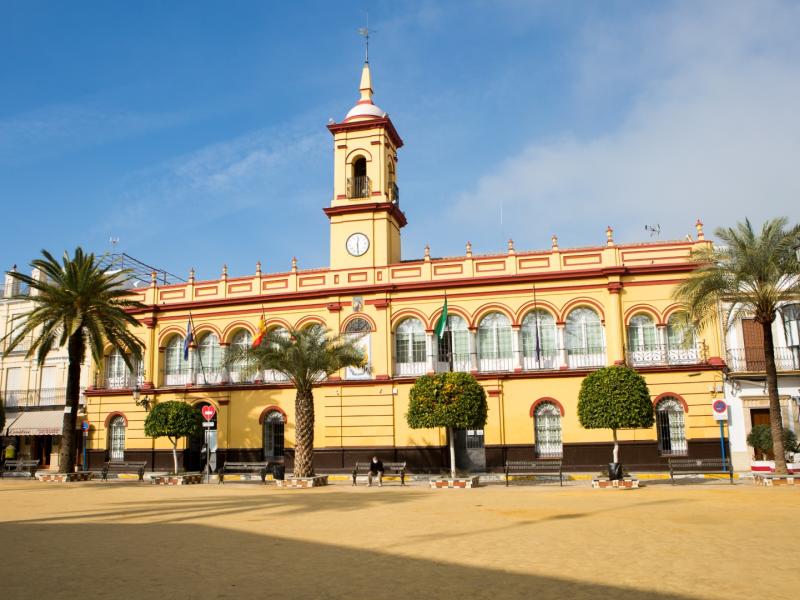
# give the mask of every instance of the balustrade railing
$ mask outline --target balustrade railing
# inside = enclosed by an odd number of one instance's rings
[[[763,347],[754,347],[727,349],[727,363],[731,371],[738,372],[766,372],[766,359]],[[800,370],[800,345],[790,347],[775,347],[774,352],[777,371],[789,371]]]
[[[66,406],[66,389],[62,388],[40,388],[42,389],[16,390],[9,390],[0,394],[3,400],[6,409],[33,407]],[[85,403],[84,393],[84,389],[81,387],[79,402],[81,405]]]
[[[347,179],[347,194],[348,198],[363,198],[371,196],[371,182],[369,176],[355,176]]]
[[[587,348],[572,348],[567,350],[567,364],[570,369],[576,369],[597,368],[605,366],[606,362],[606,355],[604,347],[589,347]]]
[[[695,345],[683,348],[666,345],[649,345],[637,348],[626,348],[626,361],[631,367],[646,366],[687,365],[704,363],[706,358],[703,345],[699,343]]]

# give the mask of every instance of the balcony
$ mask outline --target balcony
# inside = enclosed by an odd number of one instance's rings
[[[426,362],[397,362],[395,366],[395,376],[402,377],[420,376],[426,374]]]
[[[513,370],[513,359],[511,353],[487,352],[480,352],[478,358],[478,366],[479,372],[507,372]]]
[[[95,387],[102,389],[131,389],[138,386],[141,387],[144,381],[144,376],[143,369],[139,368],[136,374],[128,370],[121,372],[117,369],[107,369],[102,373],[96,373],[95,380]]]
[[[5,391],[2,395],[5,402],[5,406],[6,410],[20,408],[30,408],[56,406],[66,406],[66,390],[63,388],[43,388],[38,390],[13,390]],[[80,393],[79,404],[85,404],[85,399],[83,395],[84,389],[81,388]]]
[[[355,176],[347,179],[347,198],[366,198],[371,196],[371,182],[369,176]]]
[[[400,199],[399,188],[395,182],[393,182],[389,185],[388,196],[390,201],[398,205],[399,205]]]
[[[441,353],[436,362],[436,373],[447,372],[470,372],[471,368],[471,358],[469,353],[462,353],[455,352],[451,353]]]
[[[656,366],[691,365],[704,363],[706,359],[703,344],[699,343],[694,346],[683,348],[672,348],[666,345],[650,345],[649,347],[635,350],[626,349],[625,355],[627,364],[632,367]]]
[[[604,347],[589,347],[585,348],[567,349],[567,364],[569,369],[580,369],[599,368],[606,365],[606,353]]]
[[[727,350],[727,363],[732,372],[743,372],[764,373],[766,369],[766,360],[763,347],[750,347],[731,349]],[[795,371],[800,370],[800,345],[790,347],[775,347],[774,352],[777,371]]]
[[[160,379],[162,387],[209,386],[227,384],[274,383],[279,384],[290,381],[284,374],[271,370],[262,371],[251,374],[242,366],[235,365],[229,368],[204,369],[187,367],[179,369],[162,370]]]
[[[522,357],[522,368],[527,371],[544,370],[557,370],[560,366],[560,362],[559,358],[560,352],[554,349],[540,350],[538,357],[535,355]]]

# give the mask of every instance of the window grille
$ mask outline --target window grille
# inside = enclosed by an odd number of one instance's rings
[[[561,430],[561,415],[558,407],[548,402],[543,402],[536,409],[534,415],[535,441],[536,455],[541,458],[556,457],[561,457],[563,452]]]
[[[662,455],[673,456],[688,455],[688,446],[685,434],[684,410],[682,405],[676,398],[668,397],[660,401],[656,408],[656,420],[659,450]]]
[[[125,440],[125,419],[121,416],[115,416],[110,423],[110,460],[124,460]]]

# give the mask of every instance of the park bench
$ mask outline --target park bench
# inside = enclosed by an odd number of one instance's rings
[[[560,486],[563,486],[563,464],[561,459],[540,459],[529,461],[507,461],[505,464],[505,474],[506,486],[508,486],[510,477],[512,475],[532,476],[539,475],[558,475]]]
[[[138,475],[139,481],[143,481],[146,461],[127,461],[114,460],[105,462],[102,472],[102,480],[107,481],[109,472],[117,474],[124,473],[134,473]]]
[[[219,473],[219,484],[224,483],[224,478],[227,473],[258,473],[263,483],[266,483],[266,477],[270,467],[281,463],[273,461],[249,462],[240,462],[226,461]]]
[[[383,462],[384,470],[382,474],[392,476],[399,476],[400,478],[401,485],[405,485],[405,471],[407,462],[403,461],[404,462]],[[361,474],[366,475],[369,471],[371,462],[356,462],[352,474],[352,485],[356,485],[357,476]]]
[[[0,473],[0,477],[10,474],[13,475],[26,475],[34,479],[39,464],[39,460],[23,459],[8,459],[3,462],[3,467]]]
[[[733,469],[730,459],[726,457],[724,461],[720,458],[690,458],[668,459],[671,483],[675,485],[676,483],[674,478],[675,474],[697,475],[714,474],[728,475],[730,483],[733,484]]]

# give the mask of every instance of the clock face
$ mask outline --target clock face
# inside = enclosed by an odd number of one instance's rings
[[[361,256],[366,253],[369,247],[369,241],[366,235],[359,233],[355,233],[348,237],[346,244],[346,248],[349,254],[353,256]]]

